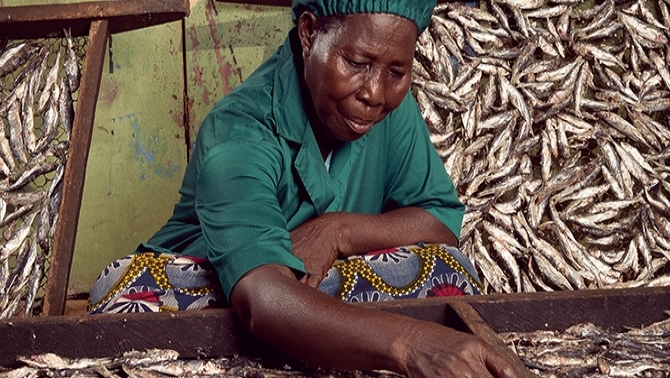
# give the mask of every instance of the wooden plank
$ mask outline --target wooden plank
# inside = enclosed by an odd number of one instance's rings
[[[188,15],[190,9],[189,0],[116,0],[114,1],[98,1],[67,4],[56,4],[10,7],[0,7],[0,38],[7,39],[31,39],[63,36],[63,29],[71,29],[73,37],[87,36],[91,21],[104,19],[109,21],[109,33],[113,34],[151,26],[182,19]]]
[[[539,330],[563,330],[574,324],[590,322],[614,332],[626,331],[625,327],[639,327],[668,318],[663,311],[670,310],[670,287],[651,287],[649,288],[610,289],[571,291],[548,293],[534,293],[480,296],[469,301],[490,327],[497,332],[519,331],[524,332]]]
[[[243,327],[232,309],[213,309],[198,311],[186,311],[174,313],[149,313],[64,316],[18,318],[0,321],[0,333],[4,341],[0,344],[0,366],[12,368],[20,366],[15,357],[52,352],[69,358],[95,358],[116,356],[131,350],[144,350],[154,348],[177,350],[183,358],[193,358],[209,356],[231,356],[235,354],[250,356],[277,355],[272,349],[251,338]],[[380,303],[367,303],[358,305],[445,324],[445,301],[427,299]],[[447,319],[447,324],[456,319]]]
[[[128,351],[157,348],[178,350],[183,358],[230,355],[241,352],[247,355],[255,355],[256,351],[261,351],[265,348],[254,341],[244,333],[233,312],[229,310],[203,310],[177,313],[127,314],[110,314],[90,316],[71,316],[39,317],[15,319],[0,324],[0,332],[3,336],[3,342],[0,348],[0,366],[13,368],[21,366],[16,357],[53,352],[65,357],[76,358],[96,358],[118,356]]]
[[[271,351],[248,336],[239,323],[233,311],[229,308],[175,313],[145,314],[116,314],[19,318],[0,321],[0,334],[5,342],[0,343],[0,366],[12,367],[17,356],[53,352],[68,357],[111,357],[133,349],[166,348],[177,350],[185,359],[200,356],[229,356],[233,354],[254,355]],[[568,291],[564,292],[435,298],[358,304],[365,307],[391,312],[446,325],[455,329],[476,334],[498,349],[501,341],[496,340],[496,333],[511,330],[535,330],[544,325],[566,327],[577,321],[589,318],[596,324],[615,323],[619,326],[639,322],[646,324],[666,318],[666,314],[650,314],[657,309],[667,309],[670,304],[670,288],[662,288]]]
[[[48,270],[45,297],[44,314],[48,316],[64,314],[68,282],[75,242],[87,162],[92,134],[106,48],[106,44],[109,34],[108,21],[102,20],[91,23],[82,72],[82,77],[71,136],[70,144],[63,181],[62,198],[59,210],[59,216],[53,240],[53,250]]]
[[[450,307],[467,326],[469,332],[478,336],[488,343],[494,350],[509,360],[519,374],[521,378],[531,378],[538,377],[528,370],[523,363],[513,351],[503,343],[497,335],[488,325],[479,314],[471,305],[464,301],[454,301],[449,303],[448,307]]]

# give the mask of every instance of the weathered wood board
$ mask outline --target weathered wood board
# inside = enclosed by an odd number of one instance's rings
[[[53,242],[53,251],[50,257],[44,301],[44,315],[63,315],[75,242],[89,150],[107,43],[110,34],[142,28],[184,18],[189,12],[188,0],[157,1],[153,0],[139,2],[127,0],[34,6],[0,7],[0,41],[61,37],[64,29],[69,29],[74,37],[87,36],[87,44],[70,144],[68,151],[68,162],[63,180],[63,189],[58,222]]]
[[[522,293],[506,295],[491,295],[479,297],[469,303],[482,317],[487,324],[496,332],[508,332],[512,331],[527,332],[539,330],[555,330],[562,331],[575,324],[589,322],[613,332],[625,332],[627,327],[640,327],[668,318],[664,311],[670,310],[670,287],[648,287],[644,288],[610,289],[564,291],[549,293]]]
[[[17,367],[16,357],[20,356],[53,352],[65,357],[80,358],[87,357],[94,358],[116,356],[131,350],[144,350],[152,348],[171,349],[178,351],[183,358],[230,356],[237,354],[250,356],[277,355],[270,348],[254,340],[243,330],[234,313],[229,308],[203,311],[190,311],[177,313],[141,314],[116,314],[23,318],[0,322],[0,331],[4,341],[0,346],[0,367]],[[629,326],[642,326],[665,318],[663,311],[670,308],[670,287],[572,291],[547,293],[501,294],[482,296],[454,297],[361,304],[357,305],[400,314],[441,324],[480,336],[497,350],[513,359],[515,355],[497,338],[496,333],[513,330],[564,329],[573,324],[588,321],[613,330]],[[526,377],[532,376],[519,361],[515,361]]]
[[[73,37],[87,36],[89,32],[89,27],[92,21],[104,19],[108,21],[110,34],[118,33],[147,27],[181,19],[188,14],[189,6],[188,0],[174,0],[170,1],[156,0],[145,0],[141,1],[127,0],[118,0],[114,1],[96,1],[71,4],[55,4],[40,6],[34,6],[0,7],[0,37],[8,39],[28,39],[52,37],[62,35],[63,29],[71,29]]]

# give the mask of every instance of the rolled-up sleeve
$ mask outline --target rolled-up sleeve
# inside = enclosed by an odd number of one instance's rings
[[[195,208],[207,246],[207,257],[217,270],[227,298],[238,280],[247,272],[262,265],[273,264],[284,265],[298,272],[304,273],[304,264],[291,253],[291,239],[277,197],[277,186],[281,173],[280,162],[270,149],[263,148],[261,144],[240,140],[233,140],[212,148],[202,160],[195,199]]]

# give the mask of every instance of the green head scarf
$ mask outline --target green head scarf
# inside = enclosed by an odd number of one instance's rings
[[[417,26],[420,33],[424,31],[429,24],[433,9],[436,4],[436,0],[292,0],[292,8],[293,20],[296,24],[300,16],[305,10],[310,10],[318,17],[323,17],[356,13],[388,13],[397,15],[413,21]]]

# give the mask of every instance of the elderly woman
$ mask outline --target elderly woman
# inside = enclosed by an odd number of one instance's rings
[[[447,295],[478,294],[479,281],[468,259],[456,249],[464,208],[428,136],[426,127],[410,91],[414,49],[418,37],[428,24],[436,0],[293,0],[294,27],[283,46],[238,88],[219,102],[202,124],[182,185],[181,198],[167,224],[131,255],[112,264],[101,275],[91,293],[90,313],[179,310],[231,305],[252,336],[313,365],[347,369],[388,369],[414,377],[517,377],[511,365],[476,337],[435,324],[343,303]]]

